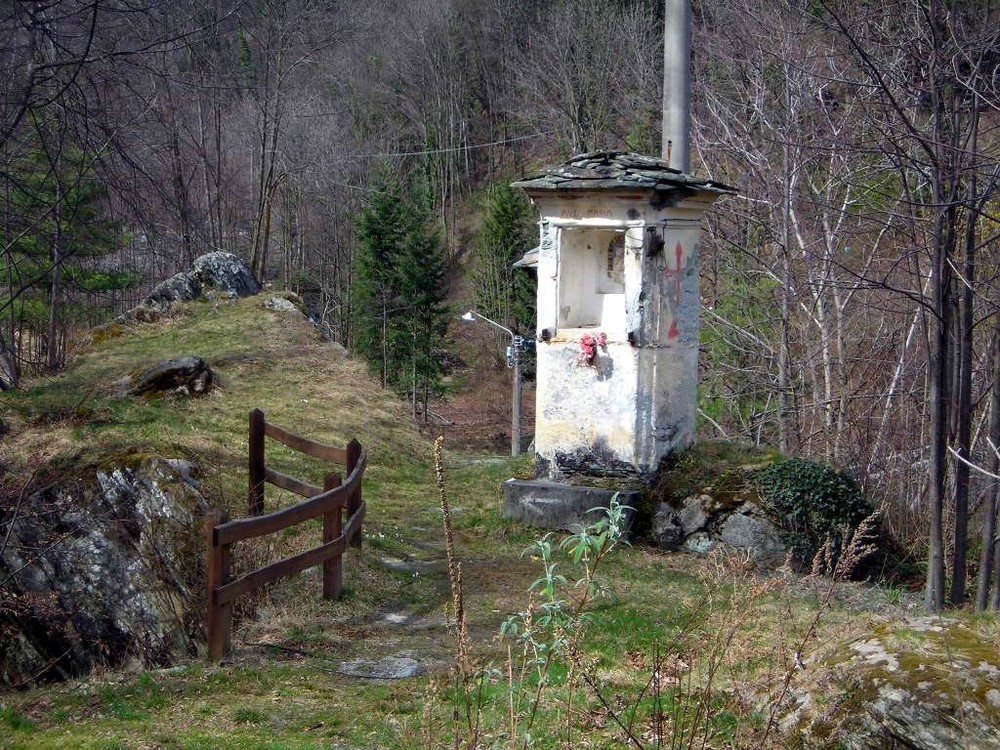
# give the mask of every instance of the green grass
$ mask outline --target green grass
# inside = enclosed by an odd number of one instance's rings
[[[35,723],[31,720],[26,718],[13,708],[8,707],[0,708],[0,722],[14,732],[31,733],[35,728]]]
[[[358,436],[370,457],[364,488],[369,507],[363,552],[350,551],[345,559],[345,594],[339,602],[323,602],[315,570],[273,586],[235,627],[233,658],[219,666],[192,659],[180,670],[95,674],[85,679],[0,696],[0,748],[164,749],[420,748],[452,745],[455,641],[445,623],[451,601],[431,444],[412,427],[404,404],[372,385],[362,366],[320,341],[308,323],[264,310],[259,298],[212,304],[197,303],[156,324],[131,326],[124,336],[92,345],[64,373],[3,397],[2,409],[13,429],[0,446],[0,458],[10,469],[7,481],[38,470],[46,482],[156,454],[188,457],[201,465],[203,495],[238,516],[245,506],[247,414],[254,406],[266,410],[268,420],[314,439],[339,446]],[[778,589],[750,598],[756,584],[746,573],[682,555],[667,556],[642,548],[620,547],[601,566],[604,595],[596,601],[578,655],[614,699],[634,703],[638,725],[658,709],[677,727],[692,721],[721,635],[736,622],[711,702],[711,723],[720,738],[735,738],[742,723],[760,721],[753,708],[738,712],[724,686],[744,677],[760,679],[777,670],[814,613],[816,598],[807,587]],[[530,461],[451,452],[445,445],[444,464],[475,663],[484,670],[473,699],[488,741],[502,742],[508,723],[507,644],[496,639],[501,621],[528,606],[530,585],[540,574],[539,562],[522,553],[541,532],[501,516],[502,481],[531,473]],[[106,385],[163,358],[198,353],[215,369],[221,385],[204,398],[122,399]],[[570,667],[560,661],[548,673],[554,681],[551,697],[539,710],[534,747],[555,747],[566,727],[612,745],[620,736],[597,695],[578,686],[572,697],[580,711],[566,724]],[[382,682],[347,676],[340,666],[351,659],[417,653],[426,670],[416,677]],[[280,470],[319,484],[328,466],[268,443],[268,461]],[[711,476],[712,462],[751,463],[761,455],[722,444],[685,459],[694,477]],[[690,657],[655,700],[647,687],[658,661],[683,653]],[[310,545],[320,532],[315,522],[280,536],[285,546]],[[270,491],[267,507],[293,502],[289,494]],[[579,572],[562,560],[559,570],[572,580]],[[831,618],[842,633],[848,614]],[[406,618],[407,626],[394,625],[388,617]],[[528,671],[523,686],[536,685]]]

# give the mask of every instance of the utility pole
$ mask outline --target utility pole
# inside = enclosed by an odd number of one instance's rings
[[[662,139],[661,143],[662,157],[671,166],[685,173],[690,172],[690,147],[689,140],[690,118],[690,55],[691,15],[690,0],[665,0],[664,55],[664,85],[662,109]]]
[[[513,335],[512,340],[512,349],[511,356],[513,371],[512,400],[512,423],[511,446],[511,455],[515,457],[521,454],[521,432],[523,392],[521,351],[523,344],[522,336]]]
[[[516,334],[510,329],[472,310],[470,310],[461,316],[461,321],[470,322],[480,320],[504,332],[510,336],[511,343],[507,350],[507,366],[513,369],[512,400],[511,456],[515,457],[521,454],[521,431],[523,394],[522,371],[522,360],[521,351],[524,345],[524,338]]]

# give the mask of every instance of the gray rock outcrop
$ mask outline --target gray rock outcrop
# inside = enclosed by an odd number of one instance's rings
[[[688,496],[679,505],[661,500],[657,505],[649,532],[650,540],[661,549],[672,551],[681,550],[699,553],[706,553],[721,545],[731,550],[748,552],[761,565],[780,566],[786,558],[786,548],[779,529],[757,503],[738,497],[721,502],[711,494],[709,490]],[[747,491],[747,499],[755,493]]]
[[[893,748],[900,750],[981,750],[1000,748],[1000,655],[991,639],[975,632],[959,621],[934,616],[883,624],[861,638],[839,644],[815,656],[794,682],[791,703],[780,725],[794,747],[815,748],[835,746],[858,750]]]
[[[233,297],[244,297],[259,293],[262,286],[248,266],[238,256],[224,252],[213,252],[201,256],[194,261],[192,274],[203,289],[212,289],[224,296]]]
[[[122,382],[120,390],[122,395],[139,395],[150,396],[171,393],[181,395],[205,395],[211,390],[214,380],[213,372],[201,357],[194,355],[165,360]]]
[[[261,291],[261,285],[250,269],[238,256],[224,252],[211,252],[199,257],[194,261],[192,270],[174,275],[156,285],[141,305],[131,314],[140,320],[149,317],[151,312],[162,312],[176,302],[196,300],[200,297],[215,294],[231,298],[250,296]]]
[[[28,495],[13,508],[0,513],[6,533],[0,549],[0,630],[0,684],[23,685],[84,673],[97,664],[114,665],[133,660],[147,667],[169,665],[176,657],[195,653],[203,617],[203,542],[198,519],[205,507],[195,477],[196,467],[184,460],[146,457],[131,466],[98,470],[87,479],[66,480]]]
[[[287,312],[299,314],[304,314],[299,304],[284,296],[274,296],[267,299],[263,304],[266,309],[278,312]]]
[[[182,272],[175,275],[157,284],[151,291],[144,302],[148,306],[160,309],[164,308],[177,301],[190,301],[196,299],[201,295],[202,289],[200,284],[191,272]]]
[[[747,551],[759,562],[770,565],[782,565],[786,556],[786,547],[776,526],[761,510],[758,504],[747,502],[725,518],[718,531],[718,538],[721,543],[732,549]]]

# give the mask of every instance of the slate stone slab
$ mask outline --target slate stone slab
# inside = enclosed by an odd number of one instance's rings
[[[422,665],[414,658],[407,656],[390,656],[380,659],[358,659],[342,662],[338,670],[342,674],[366,679],[381,680],[395,680],[408,678],[420,674],[423,670]]]
[[[715,193],[734,193],[735,189],[712,180],[702,179],[687,175],[672,167],[666,161],[653,157],[619,151],[596,151],[575,156],[563,164],[551,166],[539,173],[514,183],[514,186],[530,190],[556,190],[641,188],[662,191],[681,187]]]
[[[615,490],[576,486],[540,480],[525,480],[509,479],[504,484],[504,515],[543,528],[570,531],[577,531],[582,527],[600,520],[602,516],[589,510],[599,507],[608,508]],[[621,490],[618,498],[622,504],[636,508],[643,494],[637,490]],[[635,511],[629,511],[627,524],[631,526]]]

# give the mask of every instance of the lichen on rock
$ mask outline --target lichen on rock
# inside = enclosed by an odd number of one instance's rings
[[[234,254],[223,252],[210,252],[196,258],[190,271],[179,273],[157,284],[139,306],[125,314],[122,318],[143,322],[150,322],[179,302],[187,302],[199,299],[203,296],[235,298],[249,296],[261,292],[262,285],[244,261]]]
[[[1000,747],[1000,702],[992,698],[1000,692],[1000,656],[991,640],[959,619],[924,617],[883,623],[858,639],[833,645],[815,655],[795,680],[781,726],[792,745],[806,748],[827,747],[834,743],[852,750],[863,750],[892,747],[903,750],[980,749]]]

